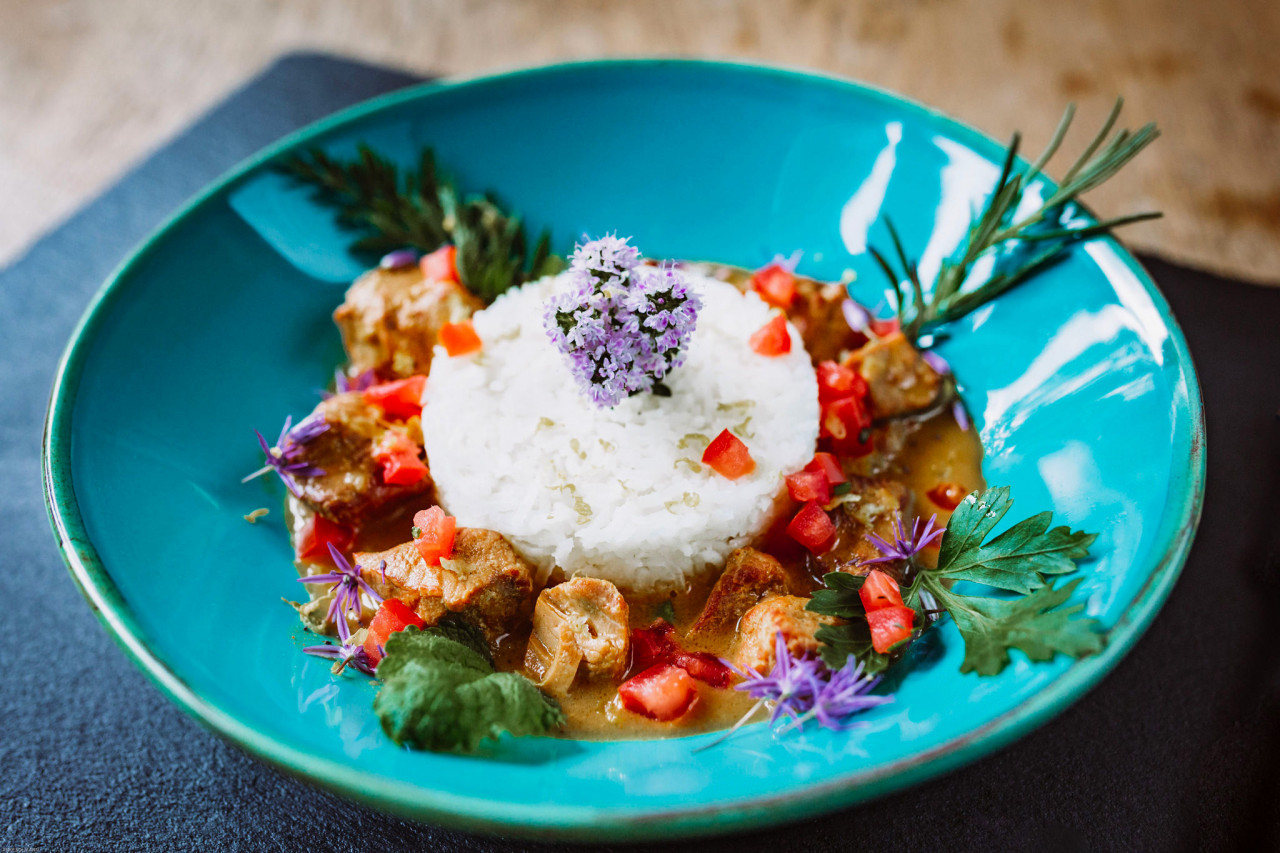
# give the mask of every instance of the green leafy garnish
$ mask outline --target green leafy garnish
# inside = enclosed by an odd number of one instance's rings
[[[1015,132],[1009,145],[1000,175],[983,211],[972,219],[965,241],[956,254],[943,262],[931,289],[927,292],[890,219],[886,220],[898,268],[874,247],[869,250],[894,289],[900,326],[913,342],[928,329],[960,318],[1063,258],[1068,247],[1077,241],[1104,234],[1117,227],[1160,217],[1160,212],[1148,212],[1095,221],[1082,213],[1077,198],[1108,180],[1160,135],[1152,122],[1135,131],[1121,129],[1108,139],[1124,104],[1118,98],[1106,122],[1063,177],[1059,187],[1030,212],[1014,220],[1028,189],[1060,147],[1074,117],[1074,105],[1069,105],[1043,154],[1023,172],[1016,166],[1021,137]],[[995,257],[993,271],[980,285],[963,289],[980,258]],[[904,284],[910,287],[909,297],[904,291]]]
[[[903,592],[903,602],[917,612],[912,640],[930,620],[925,595],[953,617],[966,646],[961,671],[994,676],[1010,663],[1009,650],[1018,648],[1034,661],[1050,660],[1057,652],[1079,657],[1099,651],[1105,642],[1097,620],[1083,616],[1084,604],[1065,605],[1080,579],[1055,588],[1047,578],[1076,571],[1076,561],[1085,558],[1096,536],[1064,527],[1051,528],[1052,513],[1046,512],[1025,519],[989,541],[984,541],[1013,505],[1007,486],[969,494],[953,513],[941,542],[937,568],[916,567],[913,581]],[[816,590],[806,609],[845,620],[841,625],[825,626],[816,633],[823,659],[831,666],[842,665],[850,654],[865,662],[869,672],[881,672],[893,663],[896,647],[883,655],[874,651],[860,591],[865,578],[835,571],[824,576],[825,589]],[[951,591],[952,582],[964,580],[1022,595],[1014,598],[959,595]]]
[[[527,265],[528,245],[524,227],[518,217],[503,213],[496,201],[488,196],[462,196],[448,179],[438,174],[432,150],[423,150],[418,168],[401,170],[395,163],[362,144],[353,160],[333,158],[317,147],[288,157],[280,165],[280,170],[315,189],[316,198],[337,208],[339,223],[361,234],[350,246],[354,252],[382,253],[409,247],[429,253],[450,242],[457,247],[457,267],[462,283],[483,300],[491,301],[514,285],[562,270],[564,260],[550,253],[548,235],[542,234]]]
[[[504,731],[516,736],[543,734],[564,724],[565,718],[560,708],[524,676],[514,673],[499,673],[475,643],[475,636],[454,625],[448,628],[407,628],[390,636],[376,674],[384,683],[373,704],[387,735],[397,744],[425,750],[473,752],[485,738],[499,738]]]

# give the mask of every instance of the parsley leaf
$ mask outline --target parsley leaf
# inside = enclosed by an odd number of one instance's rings
[[[1033,661],[1049,661],[1058,653],[1081,657],[1101,650],[1104,640],[1098,620],[1080,616],[1086,605],[1079,603],[1063,606],[1083,579],[1075,579],[1057,588],[1049,585],[1021,598],[1007,599],[954,595],[934,575],[926,574],[924,584],[942,606],[950,613],[965,642],[965,657],[960,670],[963,674],[972,671],[982,675],[996,675],[1010,663],[1008,651],[1014,648],[1020,649]]]
[[[407,629],[391,634],[386,644],[386,654],[376,673],[384,683],[373,704],[387,735],[399,745],[438,751],[474,751],[485,738],[498,738],[504,731],[517,736],[544,733],[565,723],[563,712],[528,679],[516,673],[497,673],[490,662],[455,625],[447,628]]]
[[[1071,530],[1065,526],[1049,529],[1053,513],[1043,512],[1021,521],[983,546],[983,540],[1014,504],[1007,486],[970,494],[956,509],[948,524],[941,543],[936,573],[953,580],[967,580],[1004,590],[1026,594],[1045,586],[1044,576],[1071,573],[1077,568],[1074,561],[1087,557],[1089,546],[1096,540],[1096,535]]]
[[[934,570],[918,567],[912,584],[903,590],[904,603],[916,611],[916,630],[903,646],[930,625],[929,614],[940,609],[950,613],[966,646],[961,672],[996,675],[1010,663],[1009,650],[1017,648],[1034,661],[1050,661],[1057,652],[1079,657],[1100,651],[1106,639],[1097,620],[1083,616],[1084,604],[1066,604],[1081,579],[1056,587],[1046,577],[1075,572],[1077,560],[1085,558],[1097,536],[1060,527],[1050,529],[1052,514],[1047,511],[1024,520],[984,544],[988,536],[1013,505],[1007,486],[969,495],[953,512],[940,546],[938,565]],[[830,666],[841,666],[850,654],[863,661],[869,672],[882,672],[896,660],[897,647],[882,655],[874,650],[860,592],[865,578],[836,571],[823,577],[826,588],[815,591],[806,609],[845,620],[817,630],[821,657]],[[950,591],[953,582],[963,580],[1022,595],[1014,599],[957,594]]]

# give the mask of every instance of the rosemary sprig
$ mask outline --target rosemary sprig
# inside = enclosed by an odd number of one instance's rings
[[[350,247],[355,252],[379,254],[402,248],[415,248],[428,253],[449,242],[457,247],[457,266],[462,283],[484,300],[491,301],[515,284],[560,271],[564,261],[550,252],[549,235],[544,232],[534,248],[532,259],[526,264],[528,244],[523,224],[517,216],[504,213],[496,201],[490,196],[462,196],[452,182],[438,173],[433,152],[424,148],[417,168],[403,170],[362,143],[354,160],[335,159],[317,147],[288,157],[279,166],[280,170],[314,189],[316,199],[337,208],[339,223],[359,234]]]
[[[915,264],[910,261],[892,221],[886,218],[897,266],[874,247],[869,251],[894,288],[900,326],[913,341],[924,331],[958,319],[1063,258],[1067,247],[1078,241],[1103,234],[1114,228],[1162,216],[1159,212],[1144,212],[1095,222],[1080,215],[1077,198],[1108,180],[1160,135],[1153,122],[1133,131],[1122,129],[1111,135],[1124,103],[1118,99],[1103,126],[1065,174],[1060,185],[1034,211],[1014,221],[1027,187],[1033,183],[1059,148],[1074,118],[1075,106],[1069,104],[1051,140],[1040,157],[1023,172],[1016,167],[1021,134],[1013,134],[998,179],[984,209],[972,220],[962,249],[943,262],[931,289],[926,289]],[[992,274],[982,283],[965,291],[964,287],[980,257],[997,255]]]

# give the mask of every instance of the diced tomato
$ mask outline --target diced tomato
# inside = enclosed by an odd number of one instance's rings
[[[791,352],[791,340],[785,316],[778,314],[753,334],[748,341],[752,350],[758,354],[768,357],[774,357]]]
[[[833,454],[824,452],[817,452],[813,459],[803,470],[811,472],[821,472],[830,485],[834,486],[847,481],[842,467],[839,461]]]
[[[836,535],[836,527],[828,515],[818,503],[812,501],[805,504],[788,525],[787,530],[790,536],[814,554],[823,554],[834,546]]]
[[[456,283],[460,281],[456,265],[456,247],[452,245],[445,245],[421,258],[419,262],[421,270],[426,278],[431,280]]]
[[[631,649],[632,659],[630,670],[638,672],[648,669],[658,664],[673,662],[680,650],[674,639],[674,627],[664,619],[657,619],[649,627],[633,630],[631,636]]]
[[[414,515],[413,524],[416,529],[414,542],[420,555],[430,565],[438,565],[441,558],[447,558],[452,554],[456,530],[456,518],[445,514],[439,506],[434,506],[428,509],[419,511]]]
[[[946,510],[954,510],[968,493],[964,486],[958,483],[949,482],[939,484],[927,492],[927,497],[937,506]]]
[[[332,562],[328,547],[331,543],[341,552],[345,552],[351,545],[354,539],[354,531],[350,528],[332,521],[316,513],[304,526],[299,538],[297,550],[297,558],[302,561],[315,562]]]
[[[696,704],[698,697],[696,685],[690,675],[682,668],[673,664],[659,664],[643,671],[619,685],[617,692],[623,707],[632,712],[662,722],[672,721],[684,715]]]
[[[821,408],[821,419],[820,424],[821,436],[841,440],[852,438],[856,440],[861,431],[871,426],[872,418],[862,399],[857,397],[847,397],[824,404]]]
[[[785,477],[788,493],[792,499],[801,502],[815,501],[819,504],[824,505],[830,502],[832,496],[831,485],[825,473],[819,471],[801,470]]]
[[[876,652],[885,653],[892,647],[911,635],[914,616],[914,612],[911,608],[900,605],[891,605],[867,612],[866,616],[870,629],[873,647]]]
[[[389,417],[396,419],[404,419],[421,414],[421,398],[427,379],[426,375],[415,375],[408,378],[377,384],[364,391],[364,400],[368,403],[382,408]]]
[[[419,483],[428,472],[428,468],[419,457],[421,448],[404,434],[396,430],[389,430],[375,442],[373,449],[373,457],[381,466],[381,472],[384,483],[391,485],[413,485]]]
[[[756,466],[747,446],[727,429],[724,429],[716,438],[712,440],[704,452],[701,461],[728,479],[735,480],[752,472]]]
[[[679,652],[675,659],[675,664],[686,671],[692,677],[716,688],[723,688],[729,685],[732,674],[731,670],[715,655],[705,652]]]
[[[851,396],[865,396],[868,392],[865,380],[852,368],[830,361],[822,361],[816,367],[820,401],[826,402]]]
[[[370,622],[363,647],[371,665],[376,666],[382,656],[382,651],[392,633],[403,630],[409,626],[424,628],[427,624],[415,612],[399,599],[387,598],[382,603],[378,611]]]
[[[888,337],[896,333],[900,330],[900,325],[896,318],[885,320],[872,320],[869,324],[870,330],[879,338],[883,338]]]
[[[899,586],[895,580],[887,574],[879,570],[872,570],[866,577],[860,590],[860,595],[865,611],[869,613],[880,608],[892,606],[902,606],[903,602]]]
[[[775,262],[757,271],[751,277],[751,287],[768,305],[783,309],[790,308],[795,298],[796,286],[794,274]]]
[[[448,355],[452,357],[469,354],[482,348],[482,341],[476,332],[471,320],[465,320],[458,323],[447,323],[441,327],[438,335],[439,341],[444,347]]]

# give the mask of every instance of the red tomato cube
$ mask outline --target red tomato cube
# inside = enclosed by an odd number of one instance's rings
[[[450,357],[465,355],[480,350],[482,346],[482,341],[475,331],[472,320],[465,320],[458,323],[447,323],[442,326],[438,334],[439,341]]]
[[[618,695],[624,708],[648,718],[663,722],[676,720],[692,709],[697,702],[698,696],[695,682],[685,670],[673,664],[659,664],[643,671],[624,682],[618,687]]]
[[[839,364],[833,361],[822,361],[816,367],[820,401],[826,402],[851,396],[864,396],[869,392],[864,379],[853,369]]]
[[[886,607],[903,605],[900,589],[896,581],[886,573],[879,570],[872,570],[866,577],[860,591],[860,598],[867,613]]]
[[[664,619],[657,619],[647,628],[633,630],[631,636],[631,670],[639,672],[660,664],[673,662],[680,650],[674,639],[674,627]]]
[[[788,493],[792,499],[801,502],[813,501],[825,506],[832,498],[831,485],[825,473],[818,471],[801,470],[785,477]]]
[[[297,543],[297,559],[309,562],[333,562],[327,545],[332,544],[341,552],[345,552],[351,545],[354,540],[354,531],[346,526],[336,523],[318,514],[313,516],[304,526]]]
[[[785,316],[780,314],[775,316],[767,323],[750,336],[749,343],[751,349],[758,354],[768,357],[774,357],[789,353],[791,349],[791,339]]]
[[[732,674],[731,670],[715,655],[705,652],[682,652],[678,653],[675,659],[675,664],[686,671],[692,677],[716,688],[723,688],[729,685]]]
[[[416,375],[407,378],[374,385],[363,392],[365,402],[382,408],[387,415],[394,419],[405,419],[422,414],[421,398],[427,379],[426,375]]]
[[[735,480],[752,472],[755,468],[755,464],[746,445],[728,430],[724,429],[706,448],[701,461],[728,479]]]
[[[834,486],[847,481],[843,468],[835,455],[825,452],[818,452],[810,463],[803,470],[812,472],[817,471],[822,473],[830,485]]]
[[[895,645],[911,636],[914,617],[914,612],[911,608],[900,605],[891,605],[867,612],[866,616],[870,629],[873,647],[876,652],[885,653]]]
[[[790,536],[814,554],[822,554],[834,547],[836,536],[836,527],[820,504],[808,501],[800,510],[787,527],[787,531]]]
[[[375,667],[382,657],[382,652],[390,635],[411,625],[421,629],[427,625],[421,618],[401,600],[393,598],[386,598],[370,623],[363,646],[371,665]]]
[[[796,292],[795,275],[775,262],[755,272],[751,279],[751,287],[767,304],[784,310],[790,308],[794,300]]]
[[[452,245],[445,245],[421,258],[419,262],[422,273],[428,280],[459,283],[459,278],[456,265],[456,247]]]
[[[414,515],[413,524],[416,529],[414,542],[420,555],[430,565],[438,565],[441,558],[447,558],[452,554],[456,530],[456,518],[446,515],[438,505],[419,512]]]

